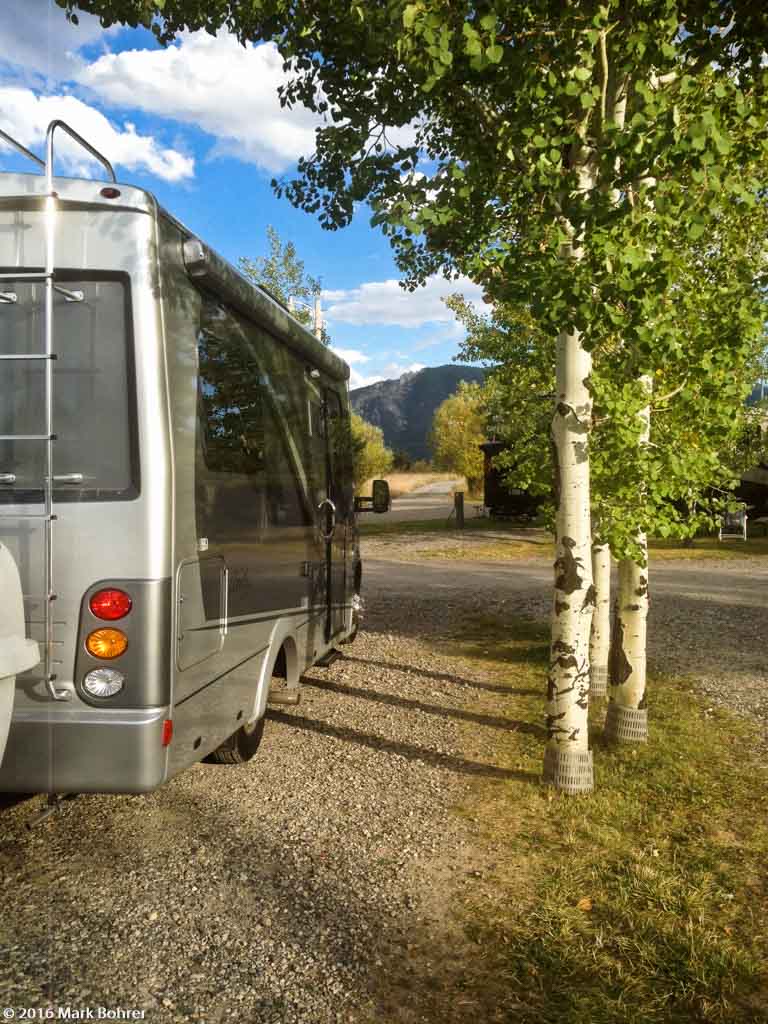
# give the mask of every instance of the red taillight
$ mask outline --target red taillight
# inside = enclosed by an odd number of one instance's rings
[[[163,721],[162,730],[162,746],[165,747],[170,744],[173,736],[173,721],[168,719]]]
[[[130,612],[132,605],[132,600],[128,594],[118,588],[109,588],[98,591],[90,598],[89,605],[91,612],[99,619],[111,621],[121,619]]]

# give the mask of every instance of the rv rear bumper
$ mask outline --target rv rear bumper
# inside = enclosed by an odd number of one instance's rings
[[[100,710],[61,710],[57,708],[18,711],[14,713],[4,757],[0,766],[0,792],[53,793],[138,793],[152,791],[166,779],[167,748],[162,745],[163,722],[169,715],[169,708],[106,711]]]

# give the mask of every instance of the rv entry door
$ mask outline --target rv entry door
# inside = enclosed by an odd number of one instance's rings
[[[326,390],[324,403],[325,417],[326,467],[326,493],[320,509],[321,525],[325,546],[326,610],[325,636],[327,643],[344,629],[345,622],[347,576],[346,572],[347,542],[352,504],[350,429],[348,417],[344,415],[339,396],[335,391]]]

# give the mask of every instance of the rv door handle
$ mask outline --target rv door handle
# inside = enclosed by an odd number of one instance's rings
[[[84,479],[84,475],[81,473],[71,473],[65,474],[54,475],[53,478],[54,482],[59,483],[82,483]]]
[[[332,499],[326,498],[318,506],[319,513],[326,507],[330,512],[330,531],[326,533],[320,525],[320,531],[322,539],[327,543],[331,541],[335,532],[336,522],[336,507]]]

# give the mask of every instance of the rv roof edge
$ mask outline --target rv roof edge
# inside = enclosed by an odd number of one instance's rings
[[[349,366],[321,343],[276,300],[263,289],[249,281],[225,260],[198,238],[190,237],[184,243],[184,262],[189,276],[207,287],[247,316],[255,320],[279,337],[299,354],[335,379],[345,381],[349,378]]]

